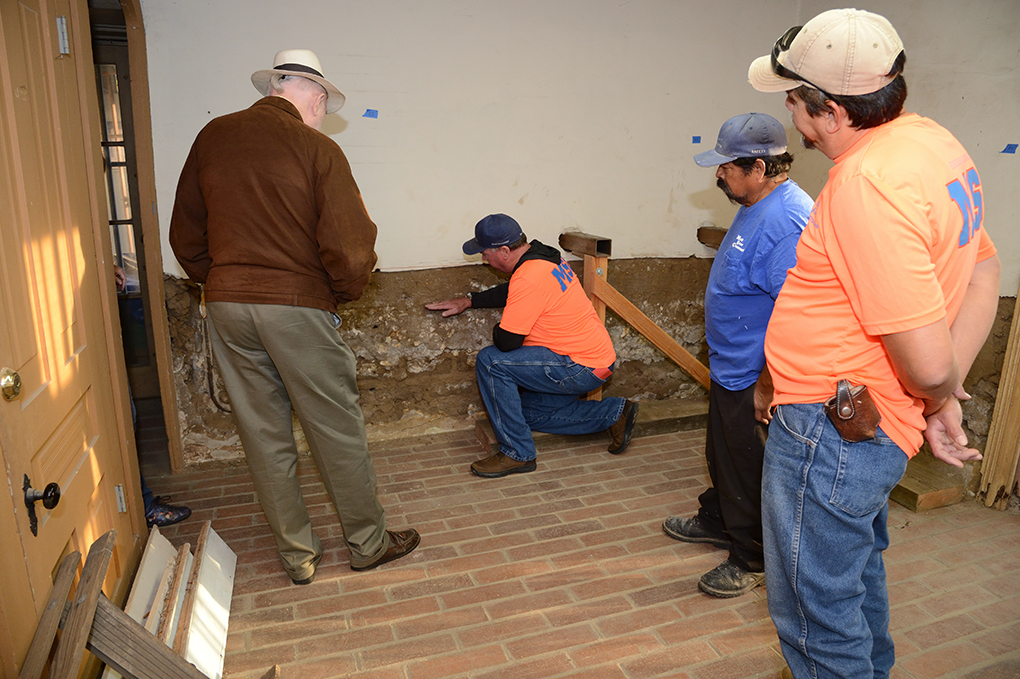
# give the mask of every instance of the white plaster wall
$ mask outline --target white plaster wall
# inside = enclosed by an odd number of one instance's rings
[[[696,167],[690,156],[713,146],[720,124],[731,115],[754,110],[769,113],[786,123],[796,158],[792,176],[815,196],[831,163],[819,153],[800,150],[781,94],[759,94],[745,82],[752,58],[768,53],[781,32],[834,5],[807,0],[636,0],[291,0],[141,0],[147,38],[158,200],[166,272],[182,276],[166,240],[177,177],[195,135],[211,118],[246,107],[259,96],[248,80],[252,71],[270,67],[276,50],[303,46],[317,52],[326,74],[347,96],[347,104],[323,129],[344,148],[379,232],[377,249],[383,271],[465,264],[460,248],[480,216],[503,211],[518,219],[528,235],[554,244],[562,230],[577,229],[613,239],[613,257],[714,255],[696,241],[696,226],[708,221],[726,227],[736,211],[715,187],[713,171]],[[1015,0],[891,0],[857,5],[886,15],[899,30],[907,50],[908,109],[935,118],[959,136],[978,164],[985,191],[986,226],[998,245],[1004,265],[1002,295],[1015,295],[1020,274],[1020,243],[1012,236],[1018,213],[1018,156],[1000,153],[1007,143],[1020,143],[1017,113],[1020,108],[1020,3]],[[378,110],[378,118],[363,117],[367,109]]]

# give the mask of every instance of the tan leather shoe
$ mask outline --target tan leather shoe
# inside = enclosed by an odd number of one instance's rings
[[[500,451],[489,457],[472,463],[471,472],[478,476],[488,478],[496,478],[506,476],[510,474],[531,472],[537,470],[537,464],[535,459],[527,461],[519,461],[509,457]]]
[[[612,454],[622,454],[628,446],[632,436],[639,407],[637,403],[627,400],[620,418],[608,429],[608,431],[613,440],[607,450]]]
[[[420,536],[415,529],[408,529],[403,531],[386,531],[390,538],[392,545],[378,558],[373,562],[365,566],[357,566],[351,565],[351,569],[355,571],[364,571],[373,569],[381,565],[402,557],[412,552],[420,544]]]

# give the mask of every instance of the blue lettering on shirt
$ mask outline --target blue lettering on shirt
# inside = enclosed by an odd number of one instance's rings
[[[561,259],[560,264],[552,270],[552,273],[559,283],[561,287],[561,291],[566,291],[568,283],[573,280],[574,274],[571,268],[567,262]]]
[[[983,194],[981,181],[975,167],[970,167],[966,173],[966,185],[959,180],[955,180],[946,186],[951,199],[957,204],[963,218],[963,222],[959,239],[959,248],[967,245],[977,231],[981,229],[983,220]]]

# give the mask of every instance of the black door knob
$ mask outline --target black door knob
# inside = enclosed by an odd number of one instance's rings
[[[26,491],[26,501],[36,502],[42,499],[43,505],[46,509],[52,509],[56,507],[59,502],[61,494],[60,488],[58,484],[54,482],[49,484],[41,491],[30,488]]]
[[[33,534],[37,536],[38,526],[37,518],[35,514],[35,502],[42,500],[45,508],[49,510],[55,508],[58,504],[60,499],[61,493],[59,485],[54,482],[50,483],[41,491],[35,489],[31,487],[29,476],[24,475],[24,480],[23,487],[25,503],[27,509],[30,522],[30,528]]]

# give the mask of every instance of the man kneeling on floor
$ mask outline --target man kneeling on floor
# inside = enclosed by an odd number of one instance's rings
[[[480,350],[476,362],[476,373],[481,395],[497,440],[497,452],[470,465],[473,474],[491,478],[535,471],[537,454],[531,431],[573,435],[608,431],[612,439],[608,451],[613,454],[624,453],[632,435],[639,405],[622,398],[607,398],[599,402],[579,398],[602,385],[612,373],[616,358],[611,339],[579,282],[559,251],[536,240],[528,241],[517,221],[504,214],[491,214],[477,223],[474,238],[464,243],[463,250],[467,255],[481,254],[484,261],[500,272],[511,274],[509,282],[468,296],[427,304],[425,308],[443,311],[443,317],[457,315],[469,308],[504,308],[501,320],[493,328],[493,345]]]

